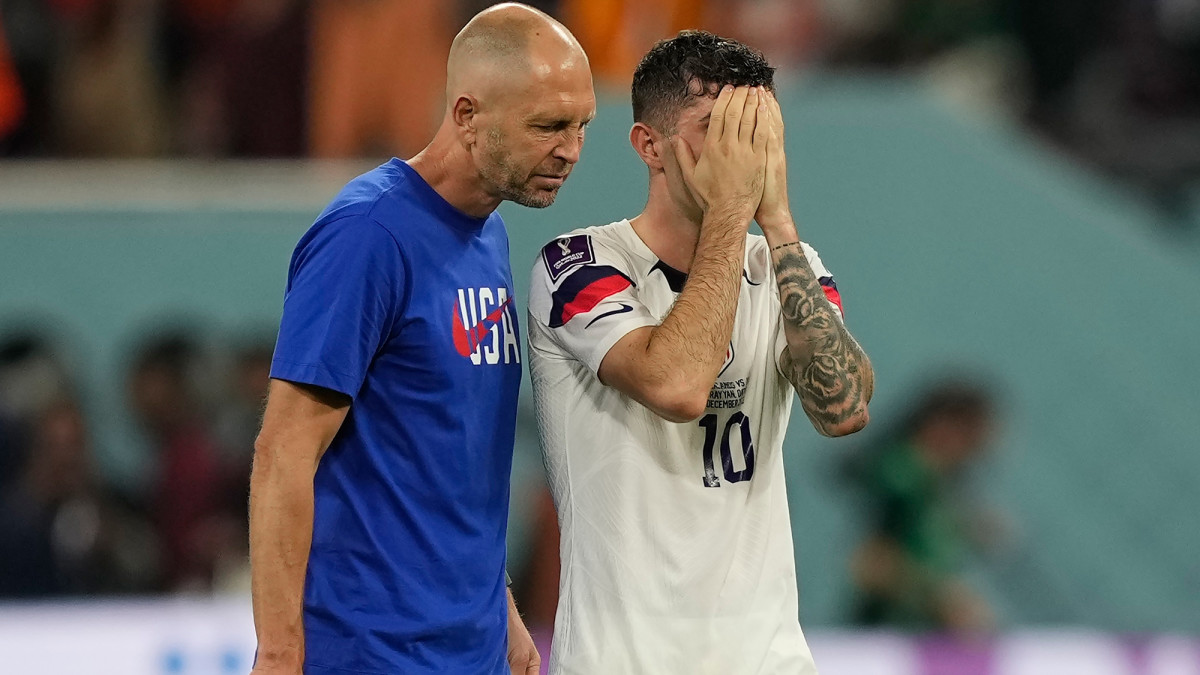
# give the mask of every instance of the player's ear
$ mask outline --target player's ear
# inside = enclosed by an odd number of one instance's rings
[[[469,144],[474,142],[477,134],[475,118],[478,112],[478,101],[472,96],[464,94],[459,96],[454,103],[451,113],[453,121],[464,141]]]
[[[661,152],[671,152],[670,145],[647,125],[641,122],[636,122],[630,130],[630,141],[635,151],[651,170],[663,170],[663,158]]]

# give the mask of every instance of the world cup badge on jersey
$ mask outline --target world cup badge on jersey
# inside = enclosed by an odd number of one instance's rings
[[[560,237],[543,248],[542,257],[552,281],[556,281],[567,271],[578,266],[594,262],[595,258],[590,236],[586,235],[577,235],[566,237]]]

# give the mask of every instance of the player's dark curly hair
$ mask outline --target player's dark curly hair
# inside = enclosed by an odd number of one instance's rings
[[[770,66],[761,53],[739,42],[703,31],[685,30],[672,38],[660,41],[646,54],[635,71],[632,88],[633,121],[644,123],[663,132],[673,131],[680,112],[692,97],[717,95],[723,86],[765,86],[774,91],[774,67]]]

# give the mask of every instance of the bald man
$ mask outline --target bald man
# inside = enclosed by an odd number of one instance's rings
[[[428,147],[407,162],[394,159],[349,183],[302,238],[292,257],[267,406],[255,450],[250,513],[253,604],[258,646],[254,675],[471,674],[538,673],[539,657],[505,587],[505,536],[521,355],[505,227],[495,210],[503,199],[538,208],[549,206],[578,158],[595,102],[587,58],[569,31],[549,17],[521,4],[503,4],[479,13],[455,38],[448,60],[447,107],[443,123]]]

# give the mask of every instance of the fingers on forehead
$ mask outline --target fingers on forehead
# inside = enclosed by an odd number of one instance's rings
[[[728,105],[734,93],[734,88],[728,85],[723,87],[718,94],[713,109],[715,111],[723,111]]]
[[[742,125],[753,125],[760,111],[760,97],[756,88],[751,88],[747,93],[743,111],[742,120]]]
[[[749,87],[737,87],[734,92],[732,97],[728,105],[728,109],[731,111],[741,112],[749,93]]]

